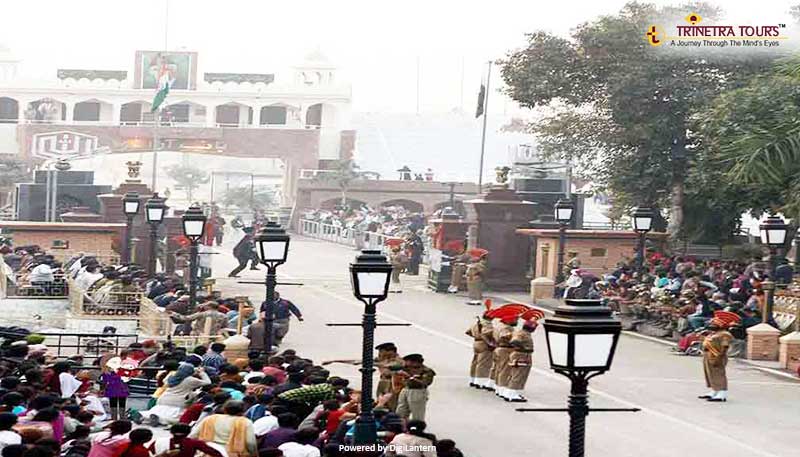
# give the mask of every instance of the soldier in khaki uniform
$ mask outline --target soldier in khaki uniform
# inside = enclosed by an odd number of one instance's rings
[[[527,402],[527,399],[520,393],[524,388],[532,368],[533,359],[532,354],[534,349],[532,335],[538,325],[537,320],[530,320],[524,321],[520,320],[520,324],[513,332],[510,341],[513,351],[509,356],[510,376],[506,398],[508,401],[517,402]]]
[[[436,373],[431,369],[424,365],[424,359],[422,355],[418,354],[410,354],[402,358],[404,359],[404,369],[398,373],[405,378],[404,385],[399,394],[398,403],[396,413],[402,418],[408,420],[425,420],[426,406],[429,397],[428,388],[432,383]]]
[[[391,286],[393,290],[400,290],[400,274],[408,266],[408,256],[403,251],[399,245],[392,248],[392,252],[390,256],[390,261],[393,268],[391,275]]]
[[[481,317],[477,317],[475,322],[465,333],[474,339],[473,346],[474,353],[470,369],[470,386],[480,389],[487,387],[492,364],[493,349],[487,340],[484,330],[485,326],[491,329],[491,321],[485,315]]]
[[[448,293],[456,293],[464,287],[464,276],[467,270],[469,262],[471,257],[466,251],[450,259],[451,269],[451,283],[448,289]]]
[[[487,253],[484,253],[477,261],[469,265],[466,271],[468,295],[469,300],[467,303],[471,305],[480,305],[483,299],[483,294],[484,282],[487,270]]]
[[[493,336],[496,346],[493,352],[493,365],[495,376],[495,394],[506,400],[507,394],[508,384],[510,377],[509,357],[513,351],[510,342],[513,332],[513,328],[509,320],[502,320],[497,318],[492,321],[493,327]]]
[[[487,390],[494,391],[496,388],[495,378],[496,380],[496,368],[493,363],[494,359],[494,351],[496,347],[496,343],[494,339],[494,331],[492,319],[489,316],[489,310],[483,316],[487,324],[481,326],[481,338],[486,343],[488,350],[485,355],[489,368],[488,377],[481,387]]]
[[[698,397],[713,402],[727,402],[728,381],[726,374],[726,367],[728,359],[728,350],[733,337],[725,328],[725,323],[717,318],[710,320],[708,327],[711,332],[703,341],[703,364],[706,383],[710,389],[709,393]]]

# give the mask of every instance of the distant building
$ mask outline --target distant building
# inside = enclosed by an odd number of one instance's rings
[[[256,158],[280,158],[284,165],[283,194],[293,198],[301,168],[324,168],[324,162],[352,156],[356,134],[351,128],[351,86],[337,79],[336,67],[319,52],[312,53],[285,74],[261,73],[202,72],[201,57],[197,52],[136,51],[134,64],[127,69],[58,69],[52,80],[32,80],[22,77],[19,61],[7,48],[0,46],[0,153],[15,154],[34,165],[64,157],[68,159],[96,154],[152,151],[155,117],[151,112],[151,104],[158,86],[158,78],[166,74],[174,83],[160,115],[158,135],[161,150]]]

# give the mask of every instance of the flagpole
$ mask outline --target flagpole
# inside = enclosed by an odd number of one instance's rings
[[[482,177],[484,165],[485,146],[487,125],[488,111],[490,88],[490,82],[492,61],[488,61],[488,66],[486,83],[486,87],[483,104],[483,122],[481,144],[480,163],[479,167],[478,186],[478,193],[482,193]]]
[[[164,37],[164,51],[168,51],[168,32],[169,10],[169,0],[165,0],[165,14]]]
[[[154,114],[153,145],[153,162],[152,166],[151,189],[154,193],[157,192],[156,186],[157,182],[158,159],[159,141],[158,131],[160,122],[160,108],[157,108]]]

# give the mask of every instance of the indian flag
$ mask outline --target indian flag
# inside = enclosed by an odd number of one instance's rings
[[[157,112],[169,93],[170,87],[174,82],[171,73],[168,69],[166,64],[163,64],[160,69],[158,75],[158,90],[153,100],[151,111],[153,113]]]

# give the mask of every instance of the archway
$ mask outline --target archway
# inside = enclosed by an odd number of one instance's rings
[[[232,103],[234,102],[216,106],[216,125],[223,127],[238,127],[244,125],[248,125],[252,123],[253,111],[251,107],[238,103]]]
[[[19,105],[18,101],[12,98],[6,97],[0,97],[0,123],[17,123],[19,114]]]
[[[394,206],[398,206],[402,207],[407,210],[414,213],[424,213],[424,207],[421,203],[414,201],[406,199],[394,199],[387,201],[383,202],[380,206],[387,207]]]
[[[450,201],[441,202],[436,204],[433,208],[433,212],[438,211],[446,207],[453,206],[453,210],[457,213],[461,215],[465,215],[465,208],[464,204],[462,200],[457,199],[454,201],[454,205],[451,205]]]
[[[329,199],[320,203],[320,209],[332,210],[333,209],[341,206],[342,200],[339,196],[336,198]],[[358,209],[367,204],[360,200],[350,198],[346,198],[346,205],[353,209]]]
[[[260,111],[260,125],[285,125],[287,122],[287,107],[284,105],[263,106]]]
[[[144,101],[134,101],[121,105],[120,111],[120,122],[124,125],[136,125],[140,123],[144,120],[144,113],[149,113],[150,111],[151,103]]]
[[[29,103],[25,112],[25,116],[26,120],[45,123],[62,120],[66,120],[66,105],[61,101],[50,98],[43,98]]]
[[[90,99],[75,104],[73,112],[73,121],[82,122],[80,121],[87,122],[110,121],[113,117],[113,106],[112,104],[95,99]]]

